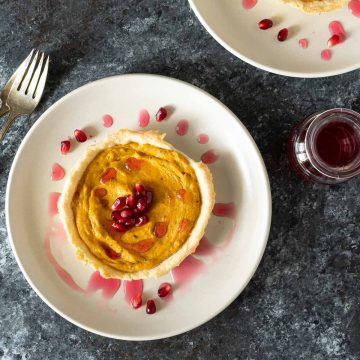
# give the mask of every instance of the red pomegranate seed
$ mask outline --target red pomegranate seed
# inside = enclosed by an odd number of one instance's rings
[[[64,140],[66,141],[61,141],[61,152],[64,156],[65,155],[70,151],[71,144],[69,140]]]
[[[145,215],[143,215],[135,219],[135,226],[141,226],[145,224],[149,221],[148,217]]]
[[[102,175],[100,178],[100,182],[103,184],[111,180],[116,177],[117,172],[116,169],[112,168],[108,168]]]
[[[133,195],[128,195],[130,196],[127,196],[126,200],[126,204],[131,208],[135,208],[137,204],[137,196]]]
[[[162,298],[167,296],[171,291],[172,289],[171,285],[168,283],[163,283],[159,286],[158,291],[158,296]]]
[[[147,201],[147,205],[150,205],[152,201],[153,197],[153,195],[151,191],[147,191],[146,194]]]
[[[111,217],[112,215],[112,219],[120,223],[125,223],[127,219],[121,216],[121,211],[113,211]]]
[[[181,189],[177,191],[176,194],[176,195],[179,199],[184,200],[186,195],[186,191],[185,189]]]
[[[167,116],[167,110],[165,108],[161,107],[158,111],[156,115],[156,121],[158,121],[159,122],[164,120]]]
[[[164,236],[167,233],[168,225],[166,222],[157,222],[155,225],[154,229],[154,233],[156,237],[160,238]]]
[[[268,19],[265,19],[261,20],[258,24],[259,29],[264,30],[271,28],[273,25],[273,24],[272,20]]]
[[[146,313],[149,314],[154,314],[156,311],[156,305],[154,300],[150,299],[148,301],[147,299],[146,309]]]
[[[99,198],[101,198],[107,195],[107,190],[104,188],[98,188],[94,190],[94,195]]]
[[[125,206],[127,203],[127,198],[125,197],[120,197],[118,198],[114,201],[114,202],[112,206],[112,210],[120,210],[125,207]]]
[[[335,34],[333,35],[329,38],[329,39],[327,43],[328,47],[331,47],[336,45],[342,42],[342,40],[340,36],[336,34]]]
[[[127,229],[125,225],[123,224],[121,224],[117,222],[113,222],[112,225],[113,228],[119,232],[123,232],[127,231]]]
[[[87,136],[84,131],[77,129],[74,131],[74,135],[77,141],[81,143],[86,141],[87,140]]]
[[[106,248],[105,251],[108,257],[110,257],[112,259],[117,259],[121,257],[121,254],[116,252],[110,248]]]
[[[131,298],[130,302],[131,304],[131,306],[135,309],[139,309],[137,308],[141,307],[142,303],[142,297],[140,293],[135,295]]]
[[[133,216],[134,213],[133,212],[131,209],[124,209],[120,211],[120,215],[122,218],[126,218],[127,219]]]
[[[146,210],[147,204],[147,198],[145,197],[140,197],[137,202],[137,205],[136,206],[139,212],[144,212]]]
[[[136,183],[138,184],[135,184],[134,188],[134,192],[138,195],[144,195],[146,194],[145,189],[145,188],[142,184]]]
[[[280,30],[277,36],[278,41],[282,42],[286,40],[288,36],[288,29],[286,28],[284,28]]]
[[[125,225],[126,227],[130,228],[135,226],[135,218],[130,218],[126,220]]]
[[[126,169],[130,171],[135,171],[140,170],[143,164],[143,161],[135,158],[133,157],[131,157],[126,160],[125,165]]]

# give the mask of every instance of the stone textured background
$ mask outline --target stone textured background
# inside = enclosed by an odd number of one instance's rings
[[[53,60],[46,93],[40,106],[30,119],[18,119],[0,149],[0,358],[7,359],[307,359],[360,359],[360,260],[359,227],[360,203],[357,198],[360,184],[360,178],[332,188],[322,188],[302,183],[290,172],[285,155],[286,139],[292,126],[306,115],[320,109],[345,106],[360,111],[360,71],[331,78],[319,79],[293,79],[266,73],[242,62],[219,46],[202,27],[185,0],[61,1],[56,0],[16,1],[0,0],[0,87],[4,84],[15,68],[35,45],[50,53]],[[40,300],[24,279],[12,254],[6,232],[4,205],[7,177],[14,156],[23,137],[42,112],[71,90],[96,79],[116,74],[133,72],[156,73],[182,79],[200,87],[221,100],[241,119],[255,139],[263,155],[270,177],[273,199],[273,220],[270,238],[264,257],[253,279],[236,301],[218,316],[199,328],[177,337],[158,341],[136,343],[106,339],[77,328],[56,314]]]

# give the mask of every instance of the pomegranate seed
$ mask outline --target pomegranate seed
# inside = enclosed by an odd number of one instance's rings
[[[137,204],[137,196],[133,195],[128,195],[130,196],[127,196],[126,200],[126,204],[131,208],[135,208]]]
[[[330,37],[327,43],[328,47],[331,47],[336,45],[342,42],[340,41],[342,40],[340,36],[336,34],[334,34],[334,35]]]
[[[118,198],[114,201],[114,202],[112,206],[112,210],[120,210],[125,207],[126,203],[127,203],[126,198],[127,197],[120,197]]]
[[[135,218],[130,218],[126,220],[125,225],[126,227],[130,228],[135,226]]]
[[[121,224],[117,222],[113,222],[112,225],[113,228],[119,232],[123,232],[127,231],[127,229],[125,225],[123,224]]]
[[[258,24],[259,29],[264,30],[271,28],[273,25],[273,24],[272,20],[268,19],[265,19],[261,20]]]
[[[145,197],[140,197],[137,202],[137,205],[136,206],[139,212],[142,212],[146,210],[147,204],[147,198]]]
[[[116,177],[117,172],[116,169],[112,168],[108,168],[102,175],[100,178],[100,182],[103,184],[111,180]]]
[[[110,257],[112,259],[117,259],[121,257],[121,254],[116,252],[110,248],[106,248],[105,251],[108,257]]]
[[[103,188],[99,188],[94,190],[94,194],[96,197],[101,198],[107,195],[107,190]]]
[[[148,301],[147,299],[146,309],[146,313],[149,314],[154,314],[156,311],[156,305],[154,300],[153,299],[149,299]]]
[[[152,201],[153,197],[153,195],[151,191],[147,191],[146,194],[147,201],[147,205],[150,205]]]
[[[157,222],[155,225],[154,229],[154,233],[156,237],[160,238],[164,236],[167,232],[168,224],[165,222]]]
[[[146,191],[145,193],[145,188],[142,184],[136,183],[138,184],[135,184],[134,188],[134,192],[138,195],[145,195]]]
[[[135,295],[131,298],[130,302],[131,304],[131,306],[135,309],[139,309],[137,308],[141,307],[142,303],[142,297],[140,293]]]
[[[112,219],[120,223],[125,223],[127,219],[121,216],[121,211],[113,211],[112,214]]]
[[[145,215],[143,215],[135,219],[135,225],[137,226],[141,226],[145,224],[149,221],[148,217]]]
[[[124,209],[120,211],[120,215],[122,218],[126,218],[127,219],[133,216],[134,213],[133,212],[131,209]]]
[[[77,129],[74,131],[74,135],[77,141],[81,143],[86,141],[87,140],[87,136],[84,131]]]
[[[61,152],[64,156],[65,155],[70,151],[71,144],[69,140],[64,140],[66,141],[61,141]]]
[[[288,36],[288,29],[286,28],[284,28],[280,30],[277,36],[278,41],[282,42],[286,40]]]
[[[156,121],[158,121],[159,122],[164,120],[167,116],[167,110],[165,108],[161,107],[158,111],[156,115]]]
[[[159,286],[158,291],[158,296],[162,298],[166,296],[171,292],[172,288],[170,284],[168,283],[163,283]]]

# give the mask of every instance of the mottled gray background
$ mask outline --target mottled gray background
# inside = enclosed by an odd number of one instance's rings
[[[31,118],[18,120],[0,148],[0,300],[0,359],[173,359],[360,359],[360,265],[359,222],[360,206],[358,198],[360,178],[332,188],[320,188],[302,183],[290,172],[285,155],[286,139],[292,126],[304,116],[318,109],[342,106],[360,110],[360,71],[331,78],[308,80],[287,78],[267,73],[243,63],[219,46],[202,27],[185,0],[61,1],[56,0],[18,1],[0,0],[0,86],[4,85],[7,78],[34,45],[50,53],[53,61],[44,100]],[[134,343],[107,339],[87,332],[69,323],[46,306],[25,281],[12,254],[6,232],[4,206],[6,181],[11,164],[20,142],[39,115],[52,104],[70,91],[93,80],[116,74],[133,72],[156,73],[178,78],[199,86],[221,100],[242,120],[255,139],[263,155],[270,177],[273,199],[273,218],[271,234],[264,257],[253,279],[236,301],[217,317],[199,328],[177,337],[158,341]]]

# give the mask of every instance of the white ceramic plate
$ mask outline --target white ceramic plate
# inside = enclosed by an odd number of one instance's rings
[[[100,80],[77,89],[60,100],[44,113],[29,132],[22,143],[16,156],[9,177],[6,201],[7,225],[13,251],[20,267],[28,281],[41,298],[54,310],[72,323],[98,334],[119,339],[138,340],[156,339],[176,335],[199,326],[219,313],[239,295],[255,272],[263,253],[267,241],[271,218],[271,195],[266,171],[260,154],[253,140],[241,122],[220,102],[200,89],[180,81],[159,76],[147,75],[124,75]],[[158,123],[152,118],[148,129],[157,129],[168,134],[167,139],[179,149],[197,160],[203,152],[211,148],[216,149],[220,156],[210,167],[214,177],[217,202],[234,202],[238,207],[235,233],[227,247],[214,254],[202,258],[205,264],[201,272],[184,286],[175,285],[172,301],[161,301],[156,295],[158,286],[163,280],[173,283],[170,274],[158,280],[145,280],[144,297],[157,298],[158,310],[154,315],[146,315],[144,306],[135,311],[125,302],[122,287],[108,303],[101,299],[101,293],[86,294],[75,291],[61,279],[50,263],[44,250],[44,241],[48,224],[47,201],[49,192],[62,191],[64,181],[52,182],[48,174],[54,162],[60,163],[68,172],[88,145],[102,139],[107,134],[119,128],[138,129],[137,120],[139,111],[145,107],[153,116],[159,107],[166,105],[174,109],[168,120]],[[72,246],[62,239],[50,238],[50,242],[53,256],[58,264],[68,272],[80,287],[85,288],[93,269],[84,266],[75,259]],[[224,242],[233,222],[226,218],[212,216],[207,231],[209,241],[220,244]],[[66,157],[59,152],[60,141],[72,134],[75,128],[82,128],[94,136],[84,144],[77,144]],[[179,119],[187,119],[190,125],[188,134],[181,137],[175,133],[175,127]],[[110,128],[103,127],[101,121],[102,114],[112,114],[115,124]],[[210,140],[207,145],[200,145],[196,140],[197,133],[208,133]]]
[[[277,0],[258,0],[256,7],[246,11],[242,6],[242,0],[188,0],[192,8],[203,25],[212,36],[224,47],[236,56],[252,65],[267,71],[282,75],[298,77],[322,77],[336,75],[360,68],[360,19],[351,14],[347,7],[337,11],[323,14],[306,14],[282,3]],[[330,61],[322,60],[320,54],[325,48],[330,35],[328,27],[329,23],[335,20],[341,21],[348,36],[347,40],[343,43],[332,48],[332,57]],[[273,28],[263,31],[258,29],[258,22],[265,18],[273,19],[274,23]],[[276,37],[279,30],[285,27],[289,29],[289,38],[283,42],[279,42]],[[308,39],[309,45],[307,49],[302,49],[298,44],[298,40],[302,38]]]

